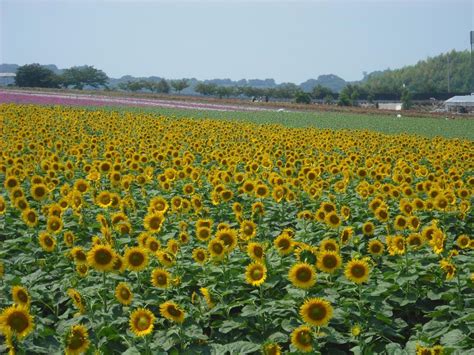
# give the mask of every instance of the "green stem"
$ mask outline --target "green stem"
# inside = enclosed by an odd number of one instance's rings
[[[104,309],[104,313],[107,313],[107,306],[106,283],[106,274],[107,273],[103,272],[103,284],[104,294],[103,301]]]
[[[457,281],[458,295],[457,300],[458,298],[458,309],[461,310],[462,308],[462,302],[463,304],[462,297],[462,291],[461,286],[460,275],[458,271],[457,274]]]
[[[260,303],[260,305],[261,309],[260,309],[262,328],[262,336],[265,336],[266,331],[265,314],[264,302],[263,287],[261,284],[259,287]]]

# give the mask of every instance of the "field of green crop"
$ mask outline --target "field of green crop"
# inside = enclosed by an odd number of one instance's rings
[[[313,127],[325,129],[343,129],[370,130],[390,134],[417,134],[428,137],[462,138],[474,140],[474,119],[463,119],[423,118],[403,117],[397,118],[396,113],[392,115],[378,115],[332,112],[280,112],[262,111],[254,112],[232,111],[212,111],[181,109],[114,107],[108,107],[105,109],[114,111],[118,110],[130,112],[141,112],[162,114],[167,116],[203,118],[222,119],[231,121],[236,120],[242,120],[253,123],[276,124],[282,124],[289,127]]]

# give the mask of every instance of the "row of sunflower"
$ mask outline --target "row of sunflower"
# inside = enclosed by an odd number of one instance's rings
[[[1,105],[0,113],[3,138],[0,156],[0,283],[1,296],[0,333],[4,339],[2,351],[29,353],[65,352],[69,354],[92,353],[255,353],[276,354],[284,352],[341,353],[462,353],[471,347],[473,336],[470,315],[474,310],[472,253],[474,248],[472,205],[474,181],[473,142],[403,135],[389,136],[373,132],[299,129],[225,121],[182,119],[154,115],[53,107]]]

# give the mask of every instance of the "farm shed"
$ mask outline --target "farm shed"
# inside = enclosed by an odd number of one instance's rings
[[[474,112],[474,94],[470,94],[472,95],[456,96],[455,96],[445,101],[445,106],[448,112],[457,112],[461,113]]]
[[[378,106],[379,109],[390,110],[398,111],[402,110],[402,103],[379,103]]]
[[[14,73],[0,73],[0,86],[6,86],[14,83],[16,74]]]

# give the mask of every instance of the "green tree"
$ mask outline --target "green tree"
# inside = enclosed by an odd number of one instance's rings
[[[401,96],[402,105],[402,109],[405,110],[407,110],[411,108],[412,106],[412,102],[411,95],[409,91],[410,90],[404,89]]]
[[[156,92],[159,93],[163,93],[167,94],[170,92],[171,88],[169,84],[165,79],[161,79],[159,82],[155,83],[154,83],[150,86],[151,90]]]
[[[337,104],[339,106],[351,106],[352,103],[351,100],[350,96],[343,90],[340,94],[339,97]]]
[[[208,96],[213,95],[217,93],[217,85],[213,83],[207,83],[201,82],[197,84],[194,90],[202,95]]]
[[[59,87],[59,79],[57,75],[51,70],[39,64],[35,63],[18,67],[17,72],[16,70],[15,85],[22,87],[36,87],[51,88],[55,88]]]
[[[329,95],[333,95],[333,94],[332,90],[319,84],[313,88],[312,93],[313,98],[318,99],[322,99]]]
[[[101,70],[96,69],[92,66],[83,66],[81,67],[72,67],[64,71],[61,77],[63,86],[67,88],[71,86],[76,89],[82,90],[86,86],[91,86],[95,88],[102,86],[107,86],[108,78],[106,74]]]
[[[296,103],[309,104],[311,103],[311,98],[310,94],[302,91],[300,91],[296,93],[295,97],[295,101]]]
[[[189,87],[189,83],[187,79],[182,79],[180,80],[174,80],[170,81],[170,82],[171,87],[176,91],[174,92],[180,93],[180,92],[188,87]]]

